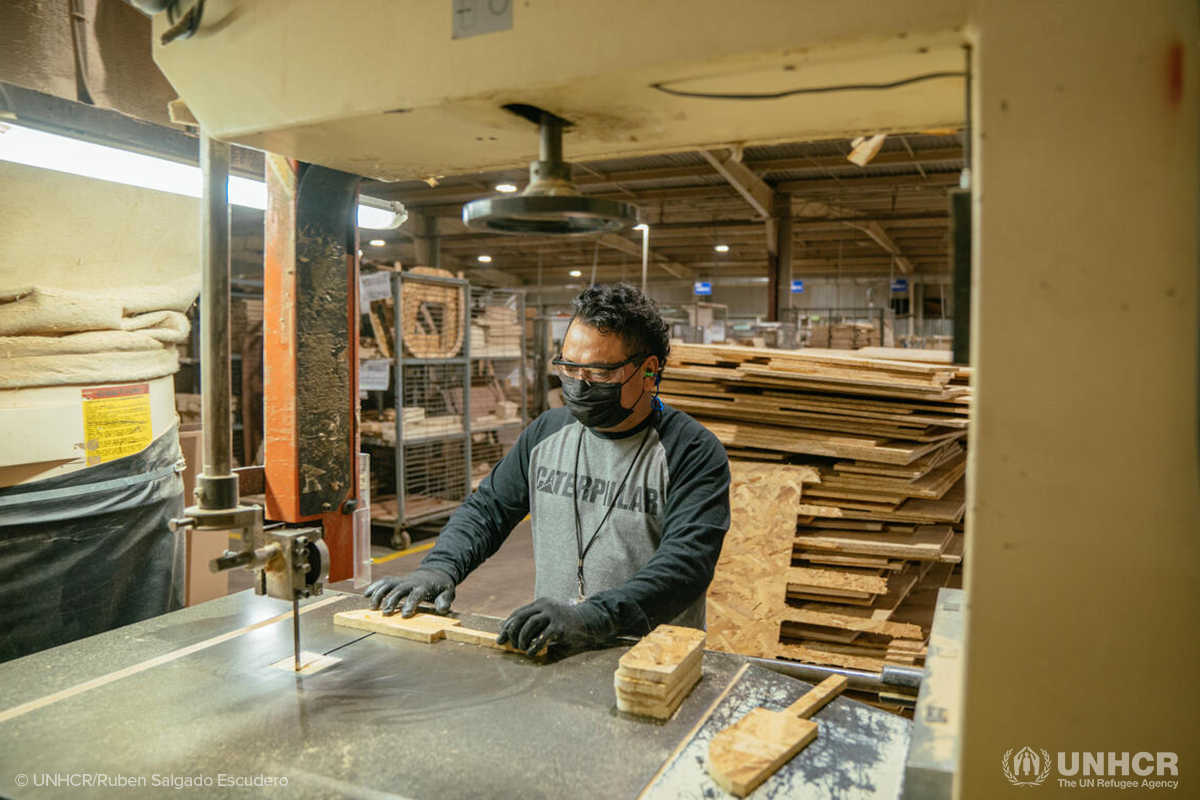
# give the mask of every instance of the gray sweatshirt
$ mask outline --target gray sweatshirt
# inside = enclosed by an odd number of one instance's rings
[[[578,606],[591,629],[613,635],[644,635],[661,622],[704,628],[706,594],[730,520],[728,459],[718,439],[689,416],[662,403],[638,428],[611,435],[585,428],[564,408],[548,410],[523,431],[516,445],[449,520],[436,545],[421,565],[446,571],[458,583],[495,552],[527,513],[531,514],[536,573],[535,596],[566,602],[578,600],[579,541],[584,544],[583,572],[585,601]]]

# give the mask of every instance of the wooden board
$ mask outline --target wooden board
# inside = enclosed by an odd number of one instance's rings
[[[701,658],[706,639],[705,632],[697,629],[668,625],[660,625],[642,639],[620,658],[616,674],[619,678],[630,678],[642,681],[672,684],[682,676],[687,674],[693,665]]]
[[[630,691],[622,681],[615,681],[615,691],[618,709],[624,712],[668,720],[701,679],[702,669],[698,661],[697,666],[688,672],[676,685],[672,686],[667,694],[657,695]]]
[[[693,684],[698,680],[702,672],[703,658],[698,658],[693,661],[692,665],[679,673],[677,679],[669,683],[657,681],[648,681],[625,677],[618,673],[614,673],[614,688],[618,691],[618,695],[624,694],[635,700],[650,700],[659,701],[670,698],[678,691],[681,686]]]
[[[617,690],[617,707],[621,712],[665,720],[670,719],[699,681],[701,676],[700,672],[696,671],[685,681],[680,684],[669,698],[662,699],[646,698],[636,695],[625,694],[621,690]]]
[[[892,557],[915,560],[939,560],[953,538],[953,529],[948,525],[936,526],[918,526],[913,533],[900,532],[842,531],[833,533],[805,528],[796,538],[797,546],[809,550],[826,550],[835,552]]]
[[[813,467],[735,462],[730,464],[732,478],[731,495],[731,522],[707,596],[708,643],[711,648],[727,652],[764,656],[773,652],[778,639],[778,622],[786,608],[786,571],[790,565],[797,517],[804,483],[819,481],[818,471]]]
[[[839,675],[828,678],[783,711],[776,712],[757,707],[729,727],[717,733],[709,744],[707,767],[710,774],[723,789],[739,797],[746,796],[818,736],[818,725],[808,719],[844,690],[848,682],[847,678]]]
[[[844,433],[838,434],[823,431],[798,428],[783,429],[771,425],[698,417],[696,418],[726,446],[757,448],[782,452],[822,456],[833,458],[871,460],[889,464],[907,465],[924,455],[943,446],[945,440],[921,443]],[[958,439],[966,434],[962,430],[949,435],[948,439]]]
[[[469,644],[516,653],[525,653],[509,644],[497,644],[496,639],[499,634],[457,626],[444,629],[444,638],[448,641]],[[545,652],[547,648],[542,648],[539,655]]]
[[[429,614],[419,613],[407,619],[397,614],[385,616],[381,610],[360,609],[349,611],[337,612],[334,616],[334,624],[429,643],[437,641],[445,637],[446,628],[460,626],[460,620]]]
[[[868,594],[884,594],[888,589],[888,579],[882,575],[882,570],[824,569],[799,567],[792,567],[787,571],[788,587],[791,591],[793,586],[800,587],[799,591],[808,591],[820,589]]]

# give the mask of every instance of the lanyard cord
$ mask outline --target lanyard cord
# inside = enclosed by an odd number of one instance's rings
[[[585,545],[583,539],[581,518],[578,501],[579,461],[586,428],[581,425],[575,458],[574,475],[575,486],[572,495],[577,543],[577,572],[579,600],[583,600],[585,596],[583,564],[585,556],[598,537],[599,533],[609,517],[647,442],[652,425],[649,421],[637,451],[632,459],[620,484],[615,492],[601,521]]]

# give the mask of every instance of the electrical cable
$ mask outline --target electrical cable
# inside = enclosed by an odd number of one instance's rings
[[[87,76],[88,64],[86,46],[87,26],[88,20],[83,8],[81,0],[70,0],[69,7],[69,15],[71,23],[74,63],[75,67],[77,99],[80,103],[95,105],[90,89]]]
[[[887,83],[865,84],[848,84],[794,89],[771,93],[718,93],[696,92],[668,87],[662,83],[651,84],[651,88],[670,95],[688,98],[727,100],[767,100],[799,95],[828,93],[848,91],[867,91],[888,90],[928,80],[957,77],[964,77],[967,73],[960,71],[943,71],[914,76]]]

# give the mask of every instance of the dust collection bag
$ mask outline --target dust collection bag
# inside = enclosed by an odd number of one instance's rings
[[[185,494],[179,470],[182,463],[177,427],[172,427],[139,453],[49,479],[0,489],[0,663],[181,608],[184,600],[185,553],[183,532],[172,533],[168,528],[169,519],[182,516]]]

